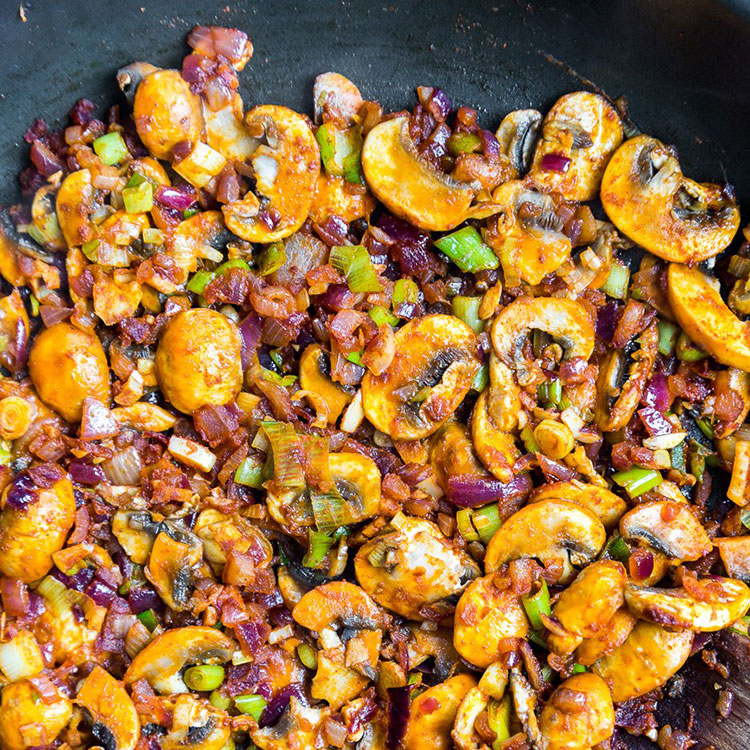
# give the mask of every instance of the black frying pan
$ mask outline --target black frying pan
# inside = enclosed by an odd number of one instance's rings
[[[470,0],[424,0],[416,3],[393,0],[327,0],[246,2],[235,0],[120,0],[116,3],[84,0],[29,0],[23,3],[27,21],[20,21],[18,0],[2,0],[0,10],[2,53],[0,75],[0,203],[17,199],[16,174],[28,158],[21,135],[36,116],[55,122],[83,95],[104,107],[118,99],[113,73],[123,64],[140,58],[162,66],[178,65],[185,52],[185,33],[197,23],[237,26],[249,33],[255,47],[254,58],[240,77],[245,104],[279,103],[310,112],[313,76],[322,71],[337,70],[357,82],[366,98],[375,98],[394,109],[413,106],[415,85],[439,85],[458,103],[478,107],[486,126],[494,128],[508,110],[531,106],[545,110],[561,93],[595,85],[613,97],[627,95],[632,118],[642,130],[678,146],[685,171],[695,179],[728,180],[736,186],[743,208],[750,207],[750,152],[746,138],[750,113],[750,10],[747,0],[733,0],[725,6],[711,0],[557,0]],[[722,634],[718,644],[719,658],[730,662],[735,702],[733,718],[718,725],[714,719],[715,685],[726,681],[694,658],[684,672],[684,688],[662,704],[659,719],[685,729],[689,704],[695,707],[694,737],[721,750],[743,750],[750,747],[750,684],[747,641]],[[626,747],[654,747],[645,741],[626,737]]]

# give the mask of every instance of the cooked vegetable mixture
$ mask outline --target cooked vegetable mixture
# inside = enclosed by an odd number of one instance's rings
[[[635,130],[620,107],[596,92],[567,93],[544,115],[534,110],[511,111],[493,135],[437,88],[419,87],[414,111],[386,113],[343,75],[325,72],[314,81],[314,120],[280,105],[243,106],[236,77],[253,55],[246,33],[218,27],[196,27],[181,72],[134,61],[116,75],[126,101],[98,120],[91,101],[77,102],[63,131],[37,120],[26,134],[32,165],[21,174],[23,203],[2,210],[0,329],[0,596],[0,748],[195,750],[345,748],[349,750],[608,750],[629,734],[645,734],[665,748],[688,747],[687,727],[659,727],[654,711],[669,679],[722,628],[747,634],[750,566],[750,322],[750,243],[732,246],[741,220],[731,186],[697,183],[683,174],[675,149]],[[731,692],[717,706],[728,715]]]

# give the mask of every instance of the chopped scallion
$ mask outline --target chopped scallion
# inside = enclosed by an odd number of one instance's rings
[[[453,314],[465,323],[477,333],[480,333],[484,327],[484,322],[480,319],[478,314],[482,299],[481,297],[472,297],[459,295],[454,297],[451,302],[452,310]]]
[[[400,279],[395,282],[392,297],[393,306],[406,302],[416,304],[419,302],[419,288],[414,280],[408,279]]]
[[[365,293],[380,292],[384,289],[372,263],[370,254],[364,246],[359,245],[355,246],[334,246],[331,250],[328,263],[345,275],[350,291],[357,293]]]
[[[534,435],[533,429],[530,424],[526,424],[519,434],[526,449],[529,453],[540,453],[541,451],[540,447]]]
[[[587,671],[587,669],[585,666],[578,663],[575,663],[572,668],[572,673],[574,674],[578,674],[583,673]]]
[[[624,564],[628,562],[630,555],[630,549],[625,541],[621,536],[616,536],[610,543],[607,549],[607,553],[611,559],[616,560]]]
[[[457,132],[447,138],[446,145],[448,151],[452,156],[457,157],[463,153],[472,153],[480,150],[481,146],[481,139],[475,133]]]
[[[271,451],[273,455],[275,479],[279,486],[291,488],[300,488],[305,486],[305,480],[300,461],[301,448],[300,441],[292,425],[282,422],[266,420],[261,425],[271,445]]]
[[[246,694],[244,695],[238,695],[234,697],[235,706],[243,713],[250,715],[258,722],[267,704],[266,700],[263,696],[256,694]]]
[[[95,152],[100,158],[104,164],[110,166],[118,164],[128,156],[129,152],[120,132],[114,131],[97,138],[93,141],[92,145]]]
[[[533,630],[540,631],[545,627],[540,615],[551,616],[550,594],[546,582],[542,577],[540,588],[532,595],[527,595],[522,597],[522,602],[531,626]]]
[[[153,209],[153,187],[150,182],[145,181],[136,186],[123,189],[122,194],[125,210],[129,214],[145,213]]]
[[[244,459],[235,471],[234,480],[236,483],[256,489],[262,489],[264,479],[263,476],[263,463],[256,459],[248,457]]]
[[[395,327],[398,324],[399,320],[392,312],[383,306],[375,306],[369,310],[368,313],[373,320],[379,327],[387,324]]]
[[[503,748],[505,741],[511,737],[510,729],[511,709],[511,694],[506,694],[499,702],[495,700],[491,700],[488,705],[487,714],[488,723],[490,728],[495,734],[495,739],[492,744],[493,750],[500,750]]]
[[[662,477],[659,471],[651,469],[647,469],[639,467],[634,467],[626,471],[618,472],[612,475],[613,481],[624,488],[632,499],[648,491],[662,483]]]
[[[696,347],[683,331],[677,338],[676,351],[677,358],[686,362],[695,362],[704,359],[708,356],[706,352]]]
[[[499,514],[499,508],[496,502],[494,503],[474,510],[472,514],[472,520],[475,528],[481,540],[484,544],[488,544],[496,532],[502,524]]]
[[[669,356],[674,353],[677,340],[681,330],[674,324],[669,321],[663,320],[659,320],[658,325],[659,338],[658,349],[661,354],[665,356]]]
[[[478,231],[473,226],[466,226],[437,240],[433,243],[463,271],[468,272],[475,272],[494,269],[498,267],[500,261],[491,248],[484,243]]]
[[[191,690],[203,692],[208,692],[214,690],[220,686],[224,680],[225,671],[223,666],[215,664],[205,664],[191,667],[185,671],[183,679],[187,687]]]
[[[283,243],[279,241],[267,246],[261,253],[258,259],[258,263],[260,275],[264,276],[269,275],[279,269],[286,261],[286,256],[285,247]]]
[[[363,183],[361,164],[362,135],[357,128],[344,129],[338,128],[331,123],[327,123],[320,126],[316,132],[316,138],[320,147],[321,160],[326,171],[330,174],[336,176],[343,176],[348,183]]]
[[[316,568],[321,565],[333,544],[334,540],[330,535],[313,530],[309,530],[309,545],[308,550],[303,559],[303,566],[310,568]]]
[[[712,439],[714,438],[714,429],[709,417],[702,417],[695,420],[696,424],[701,431],[707,438]]]
[[[316,651],[310,644],[303,642],[296,647],[297,655],[303,665],[309,669],[313,670],[317,669],[317,665],[318,663]]]
[[[187,283],[187,289],[192,292],[199,295],[203,294],[204,290],[208,285],[216,276],[216,272],[203,269],[194,273]]]
[[[489,369],[487,365],[482,365],[476,373],[472,381],[471,388],[473,390],[480,393],[489,385]]]
[[[630,269],[617,261],[613,262],[607,279],[601,289],[606,295],[615,299],[626,299],[630,275]]]
[[[226,711],[231,707],[232,699],[228,696],[215,689],[209,696],[209,703],[216,708]]]
[[[456,519],[459,532],[464,539],[469,542],[474,541],[479,541],[480,538],[472,522],[472,511],[468,508],[461,508],[456,515]]]
[[[149,609],[138,614],[138,618],[141,622],[152,633],[157,626],[158,622],[154,610]]]

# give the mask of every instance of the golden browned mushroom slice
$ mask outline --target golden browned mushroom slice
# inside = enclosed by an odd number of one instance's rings
[[[488,407],[490,415],[498,428],[510,432],[517,424],[518,386],[513,377],[514,369],[520,378],[526,380],[529,374],[529,364],[523,355],[524,345],[528,336],[535,328],[547,332],[563,348],[565,360],[576,357],[588,359],[592,353],[595,339],[593,322],[586,308],[578,301],[555,297],[522,297],[507,305],[494,320],[491,330],[491,337],[497,360],[491,362],[490,374],[491,384]]]
[[[524,174],[530,169],[538,136],[541,128],[543,117],[541,113],[532,109],[511,111],[503,119],[496,133],[497,138],[503,151],[509,158],[511,164],[519,176]]]
[[[316,122],[321,122],[324,109],[327,108],[340,117],[348,124],[353,123],[363,103],[361,94],[357,86],[349,79],[341,74],[333,72],[326,72],[318,75],[315,79],[313,89],[314,113]]]
[[[415,750],[452,750],[453,745],[451,734],[458,708],[469,690],[476,686],[476,680],[471,674],[459,674],[424,691],[411,702],[409,717],[403,742],[405,747]]]
[[[624,515],[620,521],[620,534],[627,540],[639,541],[672,559],[681,562],[697,560],[710,552],[713,546],[704,528],[687,503],[664,500],[641,503]]]
[[[29,582],[41,579],[53,566],[53,554],[63,548],[67,536],[75,520],[76,506],[71,482],[58,466],[47,464],[50,487],[39,487],[29,474],[21,473],[4,490],[0,515],[0,572],[7,577]]]
[[[587,750],[591,747],[612,737],[615,727],[615,715],[612,697],[607,685],[601,677],[591,673],[583,673],[574,675],[561,683],[551,695],[541,712],[539,726],[542,737],[542,746],[547,750]]]
[[[644,695],[665,684],[682,666],[690,655],[693,642],[693,633],[688,630],[670,630],[655,624],[640,620],[635,626],[623,644],[617,648],[610,654],[599,659],[592,667],[592,671],[602,677],[609,687],[615,704]]]
[[[485,669],[496,660],[500,643],[507,638],[525,638],[529,628],[529,624],[520,598],[510,585],[500,589],[496,584],[494,572],[470,583],[461,596],[456,609],[454,625],[454,645],[459,654],[470,663]]]
[[[118,542],[131,560],[138,565],[146,565],[158,533],[163,530],[165,522],[155,521],[148,511],[135,511],[120,509],[114,513],[111,526],[112,531]]]
[[[455,746],[459,750],[484,750],[488,747],[476,729],[477,721],[481,714],[491,708],[497,708],[497,704],[502,700],[511,697],[505,695],[508,684],[508,670],[499,662],[494,662],[484,673],[477,685],[468,689],[458,707],[451,735]]]
[[[299,373],[300,388],[319,394],[324,400],[328,407],[328,422],[334,424],[347,404],[351,402],[354,397],[353,390],[334,382],[330,377],[330,364],[319,344],[310,344],[300,356]]]
[[[433,231],[446,231],[452,229],[464,220],[474,195],[471,187],[437,171],[418,155],[408,131],[408,117],[400,116],[379,123],[366,136],[362,151],[362,165],[367,184],[378,199],[394,214],[422,229]]]
[[[147,565],[144,570],[146,576],[153,585],[164,602],[174,611],[184,611],[190,608],[190,603],[194,590],[194,583],[198,573],[197,568],[203,557],[203,545],[200,539],[190,531],[174,529],[159,532],[154,541]]]
[[[18,289],[14,288],[10,294],[0,298],[0,338],[0,343],[3,339],[6,343],[0,346],[0,365],[15,373],[25,368],[27,361],[30,324],[23,300]]]
[[[230,720],[225,711],[215,707],[205,699],[200,699],[190,694],[180,694],[171,707],[171,725],[166,735],[160,738],[161,750],[220,750],[225,747],[230,737]]]
[[[140,734],[140,723],[134,704],[121,683],[97,665],[83,682],[76,697],[76,703],[84,709],[90,721],[92,734],[100,746],[116,750],[134,750]]]
[[[623,140],[623,126],[620,118],[612,105],[602,95],[580,91],[567,94],[560,98],[546,116],[542,128],[541,137],[537,143],[531,175],[536,183],[549,191],[558,191],[567,200],[585,201],[592,200],[597,196],[603,173],[610,158]]]
[[[98,229],[90,217],[96,208],[95,193],[91,179],[91,172],[87,169],[82,169],[71,173],[64,179],[56,196],[56,209],[58,220],[63,237],[69,248],[79,246],[94,239]]]
[[[314,199],[310,209],[310,217],[315,223],[322,224],[333,215],[337,216],[349,223],[361,218],[368,219],[376,205],[376,200],[369,190],[362,191],[360,185],[356,185],[356,190],[352,189],[343,176],[330,175],[323,169],[318,176]]]
[[[435,524],[425,519],[407,517],[400,513],[390,521],[395,529],[373,539],[361,547],[355,558],[355,572],[359,584],[379,604],[409,619],[424,620],[423,608],[436,610],[433,614],[439,614],[445,609],[446,616],[453,611],[443,600],[460,593],[468,583],[480,574],[476,564],[465,552],[455,549]]]
[[[177,145],[188,142],[194,144],[200,141],[204,125],[201,98],[190,91],[190,86],[177,70],[155,70],[141,79],[135,92],[133,107],[133,116],[139,136],[151,155],[159,159],[171,160],[173,148]]]
[[[199,308],[180,312],[171,318],[162,333],[155,357],[155,371],[161,389],[168,400],[179,410],[189,414],[205,405],[223,405],[234,399],[240,390],[242,381],[241,354],[241,337],[236,325],[222,314],[212,310]]]
[[[669,261],[693,264],[716,255],[728,246],[739,228],[740,216],[733,193],[715,184],[694,182],[683,174],[674,151],[656,139],[646,135],[640,135],[625,142],[609,161],[601,183],[601,201],[611,221],[634,242],[655,255]]]
[[[411,321],[397,331],[395,343],[396,353],[387,370],[377,377],[368,371],[362,383],[362,402],[366,416],[375,427],[397,440],[416,440],[430,435],[454,413],[470,389],[473,378],[480,366],[477,351],[477,339],[472,329],[456,317],[449,315],[431,315]]]
[[[750,588],[740,581],[713,576],[709,579],[700,580],[693,584],[699,589],[701,598],[697,598],[684,588],[672,589],[663,589],[651,587],[642,587],[632,583],[626,584],[625,597],[629,610],[638,617],[672,628],[683,628],[697,632],[712,632],[720,630],[732,624],[745,615],[750,607]]]
[[[606,629],[600,634],[591,638],[585,638],[575,651],[575,661],[585,666],[590,666],[599,659],[610,654],[617,648],[625,642],[638,620],[623,606],[615,613],[607,624]]]
[[[444,492],[448,493],[448,480],[451,476],[466,474],[489,476],[477,459],[467,427],[458,421],[449,420],[430,438],[429,445],[430,460],[437,482]]]
[[[624,603],[624,588],[627,578],[627,574],[622,564],[611,560],[599,560],[584,568],[572,583],[557,598],[551,611],[567,634],[563,635],[551,632],[548,637],[548,644],[551,651],[561,655],[567,655],[580,645],[584,638],[592,638],[602,633],[607,629],[612,618]]]
[[[606,533],[600,521],[591,511],[576,503],[563,500],[547,499],[524,507],[508,518],[492,538],[487,548],[485,559],[485,570],[489,573],[497,570],[500,566],[513,560],[524,558],[536,558],[549,568],[560,572],[560,583],[569,583],[575,575],[574,567],[588,564],[595,558],[605,543]]]
[[[539,284],[547,274],[555,272],[570,255],[572,244],[570,238],[562,232],[563,223],[556,214],[557,206],[552,196],[541,193],[527,186],[524,181],[514,180],[501,185],[494,192],[492,197],[499,210],[488,222],[488,230],[485,236],[500,260],[507,279],[512,278],[521,280],[533,285]]]
[[[732,418],[716,419],[714,426],[714,434],[717,439],[725,438],[734,433],[745,420],[750,410],[750,373],[730,366],[727,370],[723,370],[717,373],[714,382],[714,394],[729,393],[736,394],[740,401],[740,407],[734,414]]]
[[[750,536],[741,536],[739,537],[732,537],[714,538],[713,542],[719,550],[720,556],[726,570],[729,576],[734,579],[740,580],[746,583],[750,583]]]
[[[5,750],[25,750],[29,746],[52,745],[59,734],[68,723],[72,715],[72,702],[58,690],[56,695],[45,695],[44,700],[33,684],[25,679],[7,684],[3,687],[0,705],[0,746]]]
[[[230,659],[236,647],[232,640],[215,628],[203,626],[188,626],[168,630],[155,638],[134,658],[124,676],[125,685],[131,685],[141,679],[145,679],[159,694],[184,693],[189,691],[182,678],[184,668],[191,665],[225,663]]]
[[[362,588],[346,581],[336,581],[316,587],[304,595],[293,609],[292,614],[295,621],[302,626],[320,634],[324,629],[346,627],[357,629],[381,629],[386,627],[390,621],[390,617],[384,612]]]
[[[97,335],[77,328],[68,322],[61,322],[41,331],[34,340],[29,357],[29,374],[36,390],[42,400],[69,422],[80,422],[84,398],[90,396],[109,406],[110,385],[109,380],[109,368],[104,350]]]
[[[500,430],[491,417],[489,406],[491,389],[482,392],[476,402],[471,419],[471,433],[474,447],[483,465],[500,481],[509,482],[513,477],[513,466],[521,454],[511,433]]]
[[[299,700],[296,696],[292,696],[289,706],[274,726],[250,731],[251,739],[260,750],[295,750],[303,748],[314,748],[322,735],[322,724],[330,714],[330,708],[320,706],[308,707]]]
[[[268,566],[273,558],[273,548],[270,542],[260,529],[242,515],[229,515],[212,508],[205,508],[199,515],[192,530],[203,541],[203,553],[208,561],[219,569],[227,562],[228,551],[243,553],[251,552],[257,568]]]
[[[718,281],[710,279],[698,269],[672,263],[668,270],[668,293],[673,312],[680,325],[689,335],[691,339],[701,346],[718,361],[726,365],[744,370],[750,370],[750,323],[741,320],[729,309],[719,293]]]
[[[620,497],[606,488],[590,484],[586,484],[577,480],[566,482],[547,483],[533,492],[528,502],[535,502],[549,498],[555,498],[575,502],[591,510],[608,530],[614,528],[627,509],[627,503]]]
[[[273,242],[293,234],[306,220],[313,200],[320,167],[319,147],[306,118],[290,109],[275,105],[262,105],[254,108],[247,113],[245,120],[249,132],[263,141],[250,158],[255,177],[255,192],[249,191],[241,200],[226,204],[222,208],[227,227],[243,239],[253,242]]]

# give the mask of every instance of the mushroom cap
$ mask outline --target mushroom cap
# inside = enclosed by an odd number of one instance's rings
[[[90,396],[109,406],[110,390],[109,368],[103,347],[97,335],[80,329],[67,322],[61,322],[39,332],[32,345],[29,357],[29,373],[33,384],[41,400],[69,422],[78,422],[81,418],[83,401]]]

